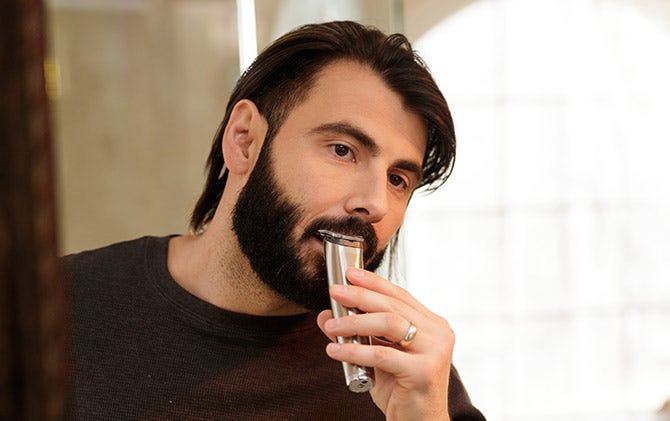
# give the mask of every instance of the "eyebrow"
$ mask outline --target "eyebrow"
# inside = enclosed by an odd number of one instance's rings
[[[346,122],[335,122],[331,123],[326,123],[318,126],[309,132],[315,134],[328,132],[335,133],[344,134],[354,138],[374,156],[378,155],[380,151],[379,147],[375,141],[358,127]]]
[[[374,156],[379,156],[380,149],[377,143],[361,129],[347,122],[339,121],[341,122],[326,123],[318,126],[309,131],[310,134],[326,133],[335,133],[344,134],[355,139]],[[423,175],[422,166],[413,161],[404,159],[401,159],[394,162],[393,166],[413,174],[416,178],[417,186],[421,182]]]

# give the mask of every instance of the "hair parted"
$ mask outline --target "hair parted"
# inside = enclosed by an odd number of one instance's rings
[[[328,64],[338,60],[352,60],[368,67],[374,71],[384,80],[388,87],[401,97],[405,107],[420,116],[427,125],[427,145],[423,163],[423,178],[419,186],[431,191],[442,185],[450,175],[455,157],[455,137],[453,123],[447,103],[422,59],[413,51],[410,43],[403,34],[387,35],[375,28],[348,21],[338,21],[325,23],[304,25],[284,35],[263,50],[238,80],[231,94],[224,117],[214,137],[212,146],[207,162],[207,177],[205,186],[195,206],[191,219],[191,229],[198,232],[211,220],[220,200],[227,178],[222,151],[222,137],[233,108],[240,100],[247,99],[253,101],[268,123],[267,144],[273,138],[294,106],[306,98],[320,71]]]

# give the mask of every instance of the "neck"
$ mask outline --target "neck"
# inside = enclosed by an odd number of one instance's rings
[[[168,268],[171,275],[179,285],[200,299],[227,310],[247,314],[267,316],[280,316],[293,315],[307,312],[307,310],[280,295],[260,279],[252,268],[248,259],[240,249],[237,238],[229,224],[225,226],[217,226],[215,217],[209,227],[201,234],[175,237],[170,240],[168,251]]]

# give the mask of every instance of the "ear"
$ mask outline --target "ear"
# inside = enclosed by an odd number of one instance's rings
[[[248,174],[253,168],[263,143],[267,130],[267,123],[252,101],[245,99],[235,104],[223,134],[222,143],[222,150],[226,167],[231,173],[240,174]]]

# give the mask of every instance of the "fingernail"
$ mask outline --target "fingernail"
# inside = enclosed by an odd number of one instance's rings
[[[327,344],[327,351],[334,354],[338,353],[341,349],[341,345],[338,343],[334,342]]]
[[[342,293],[343,292],[346,290],[346,285],[336,284],[335,284],[331,286],[331,291],[336,292]]]
[[[330,319],[325,322],[324,327],[328,330],[335,328],[337,325],[337,320],[335,319]]]

